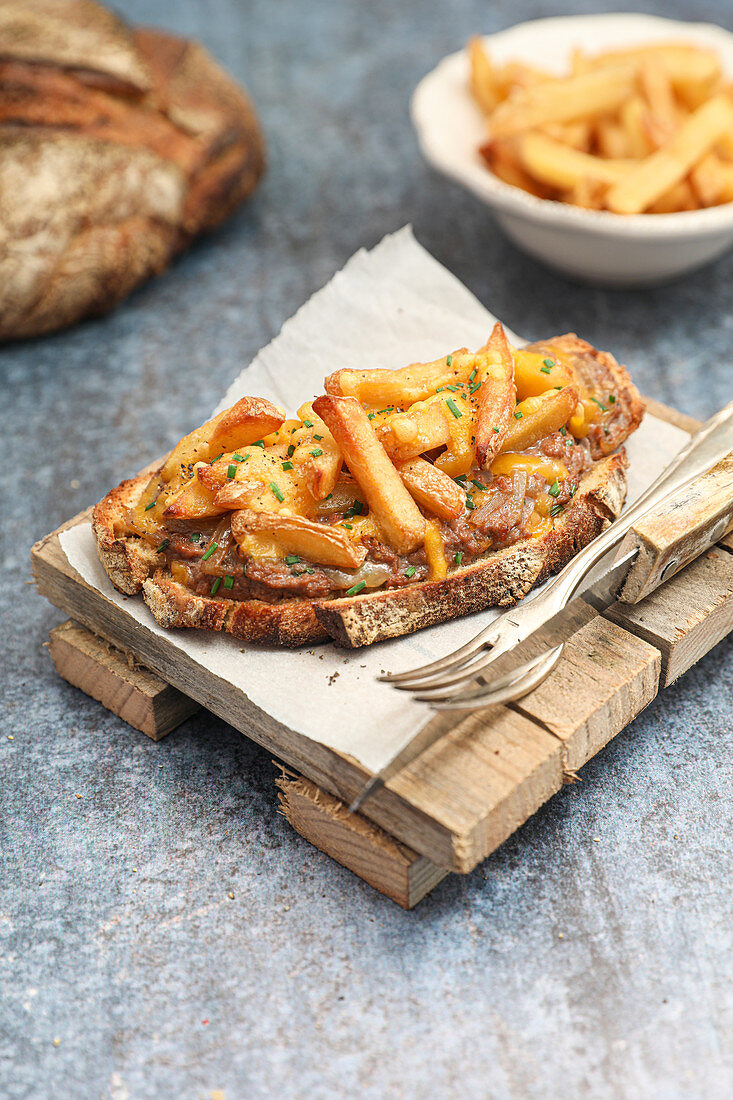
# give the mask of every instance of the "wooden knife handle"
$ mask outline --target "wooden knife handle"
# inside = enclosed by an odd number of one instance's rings
[[[628,603],[637,603],[723,537],[733,526],[733,452],[706,473],[662,505],[653,509],[629,531],[620,547],[619,556],[636,547],[639,552],[619,593],[619,599]]]

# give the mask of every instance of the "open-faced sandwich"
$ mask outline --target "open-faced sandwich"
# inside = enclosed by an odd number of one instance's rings
[[[295,419],[265,400],[247,396],[181,440],[159,468],[122,483],[95,506],[93,524],[100,558],[115,587],[128,595],[140,592],[160,625],[224,631],[247,641],[295,646],[330,639],[350,648],[401,635],[493,605],[509,605],[567,562],[620,512],[626,492],[624,441],[640,423],[644,406],[625,368],[572,333],[514,350],[498,324],[486,345],[474,353],[462,348],[436,361],[393,370],[340,370],[325,379],[325,394],[300,408]]]

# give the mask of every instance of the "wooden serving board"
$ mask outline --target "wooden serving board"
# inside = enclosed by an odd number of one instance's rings
[[[87,511],[34,545],[31,557],[38,590],[75,620],[52,632],[51,651],[60,674],[152,737],[162,737],[200,703],[264,746],[298,774],[284,770],[277,781],[283,811],[298,832],[406,908],[412,906],[449,871],[467,873],[499,845],[641,711],[665,685],[674,680],[733,629],[733,537],[727,537],[638,605],[617,605],[588,624],[567,645],[559,665],[547,681],[519,702],[458,718],[444,715],[446,735],[370,800],[361,815],[348,816],[345,807],[369,775],[356,761],[275,722],[256,708],[232,685],[192,664],[186,654],[140,626],[110,600],[85,583],[69,563],[59,544],[59,531],[89,519]],[[649,411],[691,432],[696,422],[650,400]]]

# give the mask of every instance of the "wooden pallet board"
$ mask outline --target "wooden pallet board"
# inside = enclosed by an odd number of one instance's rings
[[[705,574],[706,594],[694,622],[681,611],[690,607],[688,596],[675,588],[689,585],[696,562],[667,584],[667,618],[646,619],[643,631],[631,613],[640,609],[616,607],[612,615],[594,621],[570,643],[552,678],[521,702],[460,718],[440,716],[446,735],[366,804],[369,822],[346,818],[342,808],[364,782],[365,771],[354,761],[273,722],[250,705],[236,690],[209,672],[204,674],[182,652],[137,624],[106,597],[84,583],[67,562],[55,531],[33,548],[33,569],[40,592],[91,630],[130,653],[165,682],[188,694],[274,753],[320,791],[317,798],[306,784],[290,790],[291,819],[298,831],[372,883],[403,904],[412,904],[423,884],[439,879],[445,870],[467,872],[492,851],[648,704],[672,671],[677,676],[731,629],[730,569],[733,558],[726,547],[710,552],[721,560]],[[690,430],[696,423],[651,402],[652,411]],[[403,855],[384,869],[386,846],[373,838],[386,835]],[[85,514],[70,523],[84,522]]]

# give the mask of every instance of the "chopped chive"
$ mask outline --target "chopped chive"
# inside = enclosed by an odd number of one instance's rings
[[[480,491],[485,491],[487,486],[483,483],[475,479],[471,479],[472,484]]]
[[[453,366],[452,365],[452,355],[448,355],[446,359],[446,365],[449,367]]]
[[[468,382],[473,382],[476,376],[477,372],[477,368],[474,368],[470,374],[468,378]]]
[[[347,590],[346,593],[347,596],[351,596],[359,594],[366,586],[366,582],[362,580]]]
[[[201,533],[195,532],[190,535],[190,541],[196,543],[200,541],[201,537]]]
[[[462,413],[458,408],[452,398],[446,399],[446,404],[449,409],[454,417],[458,419],[462,417]]]
[[[353,530],[353,525],[344,522],[340,525],[349,530]]]
[[[415,574],[416,570],[415,566],[409,566],[405,571],[405,576],[409,578]]]
[[[305,572],[310,575],[313,575],[315,571],[311,567],[307,566],[306,565]]]
[[[370,421],[374,419],[376,414],[373,412],[372,412],[368,414],[368,418]]]
[[[211,460],[210,465],[213,465],[223,457],[224,452],[222,452],[217,456]]]
[[[170,541],[168,538],[164,538],[164,539],[160,545],[157,549],[157,553],[161,553],[168,549],[170,545]]]
[[[454,476],[454,480],[460,484],[467,482],[467,475],[462,474]],[[465,489],[465,484],[461,486]]]
[[[559,429],[560,434],[565,437],[566,435],[567,437],[567,429],[565,426],[561,426]]]
[[[560,494],[560,487],[559,482],[556,478],[554,482],[550,487],[548,491],[551,496],[556,497]]]
[[[290,554],[285,557],[286,564],[291,565],[299,563],[300,559],[298,555]]]
[[[313,426],[313,422],[308,420],[303,419],[303,425],[308,428],[312,428]]]
[[[608,411],[606,406],[602,404],[599,400],[592,396],[591,399],[595,403],[596,403],[600,410],[604,412]]]
[[[550,515],[553,519],[564,512],[564,506],[561,504],[555,504],[550,511]]]
[[[282,468],[284,471],[293,469],[293,463],[289,460],[282,463]]]
[[[275,496],[280,502],[284,502],[284,497],[279,487],[273,482],[270,482],[270,488]]]
[[[577,483],[575,483],[571,485],[570,492],[571,498],[572,496],[573,498],[576,493],[578,487]]]
[[[546,367],[550,369],[555,365],[555,361],[549,358],[544,358],[543,362]]]
[[[471,395],[477,391],[482,386],[482,382],[478,381],[480,382],[475,382],[470,386],[469,391]]]
[[[237,470],[236,464],[233,463],[228,465],[227,474],[227,479],[234,479],[236,475],[236,468]]]
[[[460,388],[459,386],[452,385],[448,385],[444,388],[452,392],[458,392]]]
[[[436,393],[440,393],[445,391],[446,387],[444,386],[442,386],[437,388]]]
[[[232,459],[237,462],[241,462],[245,461],[247,456],[243,456],[238,453],[234,453],[232,456]]]
[[[221,577],[216,577],[212,585],[210,592],[211,596],[215,596],[220,586],[221,581]]]
[[[224,585],[225,589],[231,590],[233,588],[234,580],[234,575],[225,575],[224,580]]]
[[[463,557],[463,553],[464,552],[460,551],[455,554],[454,560],[456,564],[460,565],[462,561]]]
[[[325,498],[323,498],[327,500],[332,498],[333,494],[331,491]]]
[[[350,507],[344,514],[344,518],[347,519],[354,516],[363,514],[364,506],[363,501],[355,500]]]
[[[314,434],[313,439],[316,441],[322,441],[323,437],[324,436],[320,435]]]
[[[518,420],[522,418],[523,416],[522,412],[520,411],[515,411],[514,414],[514,418]]]
[[[323,450],[319,448],[318,448],[314,450],[310,452],[309,452],[311,456],[315,457],[319,457],[323,455]]]
[[[616,400],[616,398],[614,394],[609,394],[608,397],[609,404],[615,404]]]
[[[499,434],[500,430],[500,428],[498,427],[493,427],[492,430],[495,433]]]
[[[218,548],[218,542],[213,542],[204,554],[202,558],[202,562],[208,560]]]
[[[265,445],[263,440],[259,440],[250,445],[255,446],[256,446],[264,449]]]
[[[296,447],[292,444],[288,446],[287,450],[287,454],[288,458],[291,458],[295,452]]]
[[[467,494],[466,501],[466,509],[470,511],[475,509],[475,504],[471,496]]]
[[[552,366],[544,365],[546,366],[544,366],[540,368],[540,372],[544,373],[548,375],[551,373],[552,367]]]
[[[157,502],[157,498],[156,498],[146,505],[144,510],[147,511],[153,508]]]

